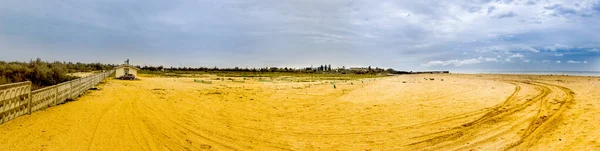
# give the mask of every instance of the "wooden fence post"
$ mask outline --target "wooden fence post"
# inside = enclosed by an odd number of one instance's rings
[[[31,113],[31,105],[32,97],[31,99],[32,84],[33,83],[29,82],[29,87],[27,101],[28,106],[27,104],[28,115],[32,114]]]
[[[68,84],[71,85],[69,87],[68,96],[67,94],[67,99],[73,99],[72,96],[73,91],[72,93],[73,89],[73,84],[75,80],[70,80],[72,81]]]
[[[57,101],[58,101],[58,95],[59,95],[58,91],[59,93],[58,88],[59,86],[58,85],[53,89],[55,89],[55,93],[54,98],[52,105],[53,106],[55,106]]]

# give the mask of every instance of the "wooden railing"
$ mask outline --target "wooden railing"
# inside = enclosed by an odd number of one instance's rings
[[[104,72],[73,80],[55,85],[32,91],[31,90],[31,82],[29,81],[3,85],[0,85],[0,124],[18,117],[24,115],[53,106],[61,104],[70,99],[76,98],[84,93],[84,92],[100,82],[114,72],[114,70]]]

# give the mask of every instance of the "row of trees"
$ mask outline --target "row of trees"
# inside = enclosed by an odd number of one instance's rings
[[[12,83],[26,81],[32,81],[34,88],[38,88],[53,85],[74,79],[75,77],[69,76],[68,73],[79,72],[84,72],[106,70],[110,70],[117,66],[116,64],[86,63],[58,62],[47,62],[43,61],[39,58],[26,62],[8,62],[0,61],[0,84]],[[334,68],[330,65],[321,65],[316,67],[296,68],[290,68],[286,67],[282,68],[276,67],[250,68],[241,68],[237,67],[233,68],[201,67],[196,68],[190,67],[172,67],[166,68],[162,66],[135,66],[138,68],[142,69],[142,72],[147,71],[171,72],[176,71],[193,71],[216,72],[278,72],[301,73],[321,73],[344,74],[383,74],[387,73],[404,74],[409,74],[413,72],[397,71],[393,69],[371,68],[370,66],[365,68],[354,68],[346,69],[345,66]]]
[[[39,58],[35,59],[28,62],[8,62],[0,61],[0,85],[4,84],[27,81],[31,81],[33,85],[34,89],[40,88],[45,86],[49,86],[68,81],[77,78],[69,75],[67,73],[78,72],[86,72],[98,70],[109,70],[115,67],[112,65],[97,63],[88,63],[56,62],[47,62],[43,61]]]
[[[331,67],[331,65],[320,65],[320,66],[316,68],[317,71],[333,71]],[[315,68],[310,67],[313,69],[315,69]]]
[[[321,65],[316,67],[309,67],[297,69],[298,68],[290,68],[286,67],[282,68],[278,67],[249,68],[241,68],[237,67],[233,68],[228,68],[206,67],[199,67],[195,68],[191,67],[170,67],[166,68],[163,66],[135,66],[145,71],[192,71],[215,72],[276,72],[280,72],[303,73],[330,73],[353,74],[369,74],[392,73],[399,73],[404,71],[396,71],[393,69],[384,69],[376,67],[377,68],[370,68],[372,67],[356,69],[355,68],[347,69],[344,67],[332,68],[331,65]]]

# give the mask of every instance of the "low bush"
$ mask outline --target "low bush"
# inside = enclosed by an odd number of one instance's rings
[[[78,78],[76,77],[67,75],[67,73],[78,72],[85,72],[97,70],[109,70],[113,68],[109,65],[106,65],[98,63],[87,64],[81,63],[51,62],[45,62],[39,58],[28,62],[8,62],[0,61],[0,84],[6,84],[27,81],[31,81],[32,83],[33,89],[38,89],[43,87],[57,84],[71,80]]]

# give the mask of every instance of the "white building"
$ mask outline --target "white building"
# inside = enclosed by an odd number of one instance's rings
[[[115,68],[115,78],[124,78],[125,76],[126,75],[133,76],[133,80],[134,79],[137,77],[137,73],[140,69],[130,65],[125,64],[120,66],[119,66]]]

